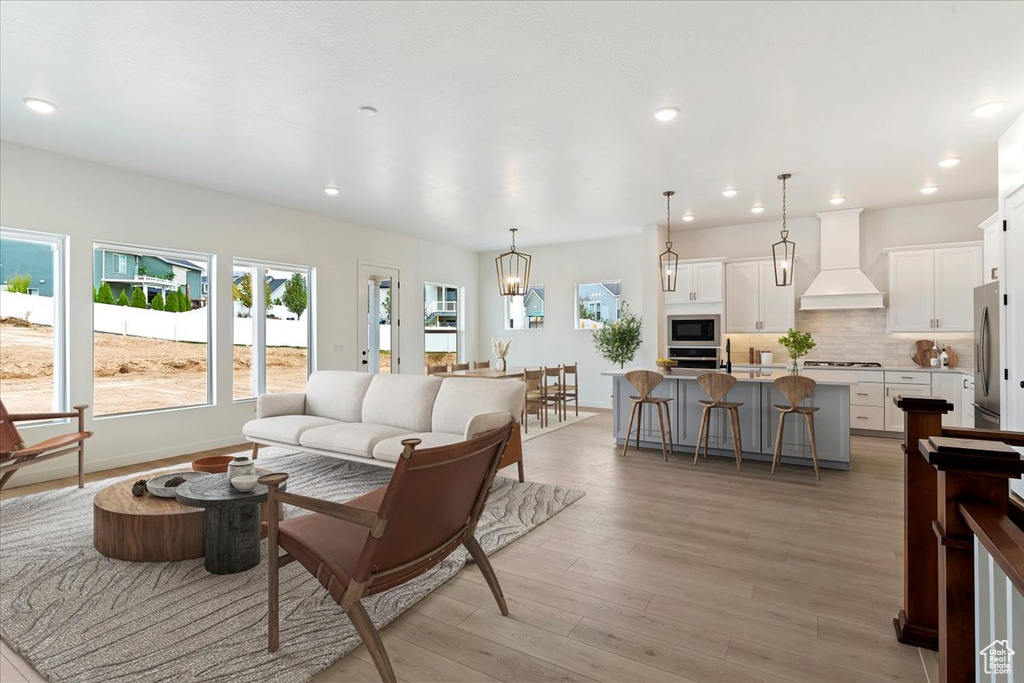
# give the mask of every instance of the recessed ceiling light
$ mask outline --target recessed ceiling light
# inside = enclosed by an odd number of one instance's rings
[[[324,193],[330,196],[334,196],[339,195],[340,191],[337,187],[329,186],[324,188]]]
[[[372,117],[378,115],[378,110],[371,106],[362,106],[358,108],[358,112],[366,116]]]
[[[679,108],[672,106],[664,107],[657,110],[654,115],[656,119],[662,122],[669,122],[675,119],[679,113]]]
[[[999,112],[1004,104],[1000,101],[992,101],[976,106],[972,111],[973,114],[978,117],[985,118],[990,117]]]
[[[939,190],[938,186],[931,185],[921,188],[920,193],[928,195],[933,194]]]
[[[43,114],[51,114],[56,110],[56,106],[52,103],[41,99],[28,97],[23,99],[24,104],[30,109],[35,112]]]
[[[759,214],[763,212],[765,210],[763,206],[753,206],[751,210],[752,213]]]
[[[831,204],[836,205],[841,204],[845,202],[845,197],[841,196],[834,196],[829,200]]]
[[[733,188],[728,188],[722,192],[722,195],[729,198],[736,196],[738,194],[738,190]]]
[[[952,168],[960,163],[961,159],[957,157],[951,157],[943,159],[939,162],[939,166],[945,168]]]
[[[687,222],[691,222],[695,220],[695,216],[691,214],[687,214],[682,217],[682,221]]]

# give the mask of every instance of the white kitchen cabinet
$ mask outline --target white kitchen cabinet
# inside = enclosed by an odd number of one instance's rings
[[[931,396],[931,384],[900,384],[886,383],[885,390],[885,430],[902,432],[904,427],[904,412],[896,406],[893,399],[897,396]]]
[[[906,250],[894,250],[889,252],[889,297],[888,328],[889,332],[925,332],[934,333],[971,331],[973,327],[973,289],[982,283],[982,245],[974,243],[969,244]]]
[[[962,427],[964,413],[963,396],[964,376],[959,372],[949,371],[933,372],[931,382],[932,396],[941,397],[945,399],[954,406],[954,410],[942,416],[942,427]]]
[[[774,268],[772,260],[732,262],[726,265],[726,333],[755,332],[785,332],[795,325],[795,291],[793,286],[779,287],[775,284]]]
[[[961,375],[962,379],[961,392],[962,421],[961,426],[967,428],[975,428],[974,400],[975,384],[975,378],[971,375]]]
[[[723,301],[723,295],[724,263],[718,259],[714,261],[679,261],[677,268],[677,276],[676,291],[665,293],[665,304],[719,303]]]
[[[997,212],[982,222],[979,227],[983,230],[983,282],[988,283],[1002,278],[1005,248],[1005,234],[999,212]]]

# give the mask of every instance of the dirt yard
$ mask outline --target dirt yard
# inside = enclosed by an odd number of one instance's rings
[[[91,402],[96,415],[156,409],[205,403],[207,399],[207,345],[101,333],[94,334],[94,369],[95,397]],[[14,412],[51,411],[53,379],[53,328],[5,318],[0,325],[0,389],[5,405]],[[270,392],[301,391],[305,385],[307,370],[306,349],[272,347],[267,350],[267,385]],[[234,349],[233,378],[234,398],[251,396],[251,347],[237,345]]]

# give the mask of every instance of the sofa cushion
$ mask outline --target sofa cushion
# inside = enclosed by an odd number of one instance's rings
[[[371,458],[374,448],[379,442],[392,437],[403,437],[414,432],[394,426],[369,423],[338,423],[333,425],[308,430],[301,435],[299,443],[305,447]]]
[[[431,416],[435,397],[442,383],[441,378],[421,376],[378,374],[373,376],[363,401],[362,414],[362,422],[393,426],[416,432],[424,432],[431,431]]]
[[[373,459],[389,462],[397,462],[405,448],[401,442],[407,439],[414,438],[421,439],[421,443],[416,449],[430,448],[449,445],[460,442],[464,440],[463,435],[437,432],[423,432],[419,433],[413,433],[380,441],[373,449]]]
[[[338,424],[335,420],[320,417],[301,415],[283,415],[256,419],[248,422],[243,426],[243,434],[250,439],[271,441],[299,445],[301,435],[308,430]]]
[[[374,376],[368,373],[345,371],[315,371],[308,379],[305,392],[305,415],[325,417],[344,422],[362,422],[362,406],[365,393]]]
[[[430,431],[439,432],[464,434],[471,418],[481,413],[506,412],[518,419],[523,409],[526,386],[524,382],[510,379],[456,378],[445,378],[434,402]]]

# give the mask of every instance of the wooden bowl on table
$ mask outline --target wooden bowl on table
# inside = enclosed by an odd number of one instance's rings
[[[192,462],[192,470],[198,472],[204,472],[214,474],[227,472],[228,465],[236,456],[228,455],[226,456],[210,456],[198,459]]]

